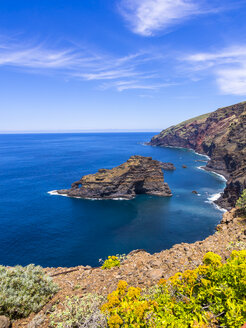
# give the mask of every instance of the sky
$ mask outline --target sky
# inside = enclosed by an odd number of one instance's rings
[[[184,120],[219,108],[246,100],[246,1],[190,0],[0,0],[0,132],[32,132],[95,131],[158,131]]]

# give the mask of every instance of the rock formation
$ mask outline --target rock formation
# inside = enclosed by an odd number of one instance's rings
[[[117,198],[132,199],[138,194],[146,194],[160,196],[172,196],[168,183],[164,183],[164,178],[160,162],[152,159],[151,157],[135,156],[131,156],[126,162],[112,169],[99,169],[97,173],[83,176],[79,181],[75,182],[71,185],[71,189],[65,190],[58,190],[58,194],[65,194],[71,197],[102,199],[112,199]]]
[[[167,162],[160,162],[161,166],[161,168],[165,171],[171,171],[176,170],[176,169],[173,163]]]
[[[190,148],[200,153],[208,155],[210,158],[205,169],[214,171],[223,175],[228,179],[226,187],[222,196],[217,202],[223,207],[230,209],[235,205],[236,201],[246,185],[246,102],[241,103],[220,109],[215,111],[189,120],[164,130],[159,134],[153,137],[149,144],[157,146],[169,146]]]

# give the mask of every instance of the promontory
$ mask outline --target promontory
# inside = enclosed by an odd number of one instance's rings
[[[217,203],[223,207],[229,209],[234,207],[238,198],[246,186],[246,102],[242,102],[234,105],[222,108],[210,113],[188,120],[164,130],[159,134],[153,137],[149,144],[155,146],[168,146],[190,148],[200,153],[208,155],[210,158],[206,166],[206,170],[211,170],[223,175],[227,178],[227,184],[223,194]]]
[[[134,198],[137,194],[144,194],[167,197],[165,196],[173,196],[167,183],[164,182],[164,175],[162,169],[162,164],[158,161],[148,157],[139,156],[135,155],[130,157],[126,162],[112,169],[99,169],[97,173],[83,176],[80,180],[73,183],[72,182],[71,189],[56,190],[58,194],[64,194],[70,197],[88,198],[95,199],[113,199],[117,198],[130,199]]]

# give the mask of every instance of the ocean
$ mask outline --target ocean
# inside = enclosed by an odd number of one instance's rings
[[[104,259],[109,255],[126,254],[135,249],[143,249],[152,253],[168,248],[177,243],[201,240],[213,233],[222,216],[222,211],[211,202],[225,188],[225,180],[216,174],[199,169],[201,165],[205,165],[207,158],[190,150],[173,148],[152,147],[144,145],[155,133],[91,133],[57,134],[0,134],[0,186],[1,190],[0,205],[0,265],[26,265],[32,263],[46,267],[86,265],[99,266],[98,259]],[[174,163],[176,170],[164,172],[164,179],[170,186],[173,196],[169,198],[139,195],[134,200],[90,200],[76,199],[48,194],[51,190],[69,188],[72,182],[79,180],[85,174],[94,173],[100,168],[111,168],[124,162],[132,155],[150,156],[161,161]],[[193,189],[197,191],[198,195],[192,193]],[[186,169],[182,168],[182,164],[187,165]]]

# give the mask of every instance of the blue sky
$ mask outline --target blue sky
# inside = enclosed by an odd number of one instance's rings
[[[157,131],[191,117],[211,111],[217,108],[246,100],[246,1],[172,0],[9,0],[0,0],[0,108],[1,114],[0,131],[54,131],[107,130],[116,129]]]

